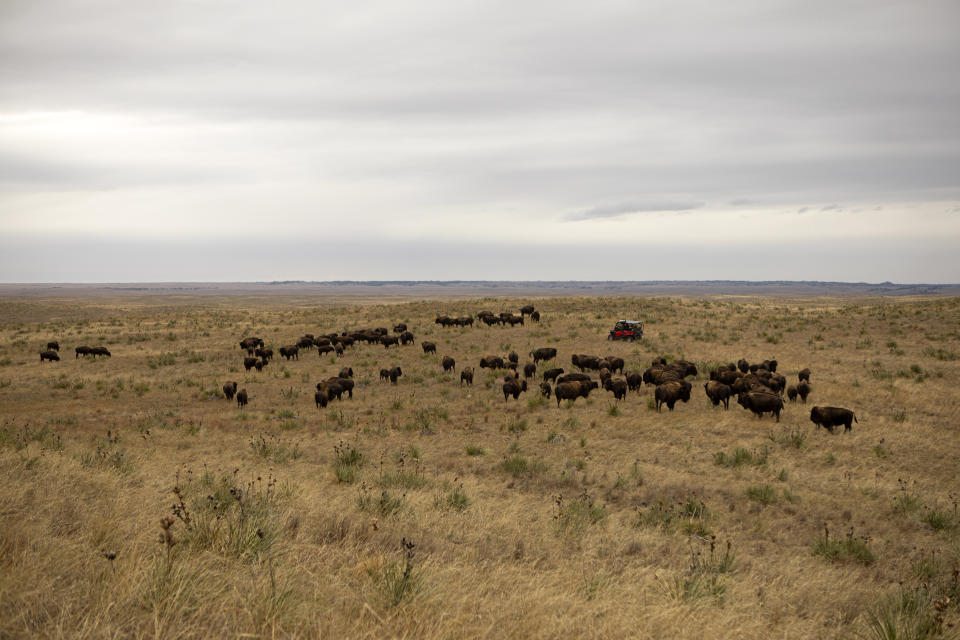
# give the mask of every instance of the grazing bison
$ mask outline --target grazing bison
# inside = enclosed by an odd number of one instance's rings
[[[415,340],[413,332],[407,331],[403,331],[399,336],[400,343],[403,345],[412,344]]]
[[[265,361],[269,361],[273,356],[273,350],[269,348],[257,348],[255,351],[255,355]]]
[[[328,345],[324,345],[322,346],[318,346],[318,356],[321,357],[326,354],[335,351],[335,347]]]
[[[354,374],[352,367],[344,367],[339,371],[338,378],[353,378]]]
[[[530,315],[535,311],[535,307],[532,305],[529,305],[525,306],[520,309],[521,315]]]
[[[557,377],[564,373],[564,368],[553,368],[548,370],[543,373],[543,380],[545,381],[552,380],[556,381]]]
[[[225,398],[229,400],[232,400],[237,391],[237,381],[225,383],[222,388]]]
[[[299,351],[299,345],[293,345],[289,346],[279,347],[279,352],[282,357],[288,360],[293,359],[299,359],[298,355]]]
[[[392,345],[399,347],[399,341],[398,337],[394,336],[388,336],[384,335],[379,337],[379,341],[386,348]]]
[[[444,356],[441,362],[444,372],[455,371],[455,359],[449,356]]]
[[[79,346],[75,348],[75,359],[82,355],[86,356],[86,355],[90,354],[91,348],[88,346]]]
[[[805,368],[798,372],[798,380],[802,382],[803,381],[810,382],[810,377],[811,371],[809,368]]]
[[[248,403],[248,395],[245,388],[236,393],[236,397],[239,409],[245,407]]]
[[[573,382],[590,381],[591,379],[589,375],[581,373],[570,373],[558,377],[556,380],[557,383]]]
[[[332,389],[335,387],[339,390],[337,394],[338,400],[343,392],[347,392],[350,399],[353,397],[353,391],[355,384],[352,379],[344,377],[331,377],[326,380],[324,384],[328,385],[328,388]]]
[[[622,379],[608,379],[604,385],[604,389],[612,392],[616,400],[621,400],[626,397],[628,386],[626,381]]]
[[[641,387],[643,380],[643,376],[641,373],[633,372],[629,372],[626,376],[626,380],[629,390],[634,391],[639,391]]]
[[[96,358],[98,356],[111,357],[111,353],[107,348],[102,346],[90,348],[89,349],[88,353]]]
[[[657,385],[654,395],[656,410],[660,412],[663,404],[667,404],[668,410],[672,411],[677,401],[689,402],[690,396],[690,392],[691,386],[689,382],[673,380]]]
[[[543,382],[539,385],[541,396],[550,399],[552,391],[550,383]]]
[[[298,341],[295,346],[301,348],[307,349],[314,346],[329,345],[329,339],[324,339],[321,341],[315,341],[312,337],[308,336],[302,336]]]
[[[760,419],[764,413],[770,413],[774,415],[778,423],[784,406],[783,399],[778,394],[762,391],[750,391],[739,394],[737,402],[746,409],[752,412]]]
[[[596,381],[575,381],[573,382],[565,382],[557,384],[554,390],[554,395],[557,400],[558,408],[562,400],[568,400],[575,401],[576,398],[581,397],[587,398],[591,390],[599,388]]]
[[[832,433],[835,427],[843,424],[845,432],[852,430],[852,422],[858,422],[854,412],[846,408],[814,406],[811,411],[810,419],[818,428],[822,426]]]
[[[45,360],[54,361],[58,361],[60,360],[59,356],[57,352],[53,350],[47,350],[40,353],[40,359],[41,365]]]
[[[718,406],[722,402],[725,410],[729,408],[729,399],[733,392],[729,386],[718,381],[710,380],[704,384],[706,394],[714,406]]]
[[[505,402],[511,394],[515,400],[519,398],[520,393],[527,390],[527,385],[526,380],[521,380],[514,378],[504,382],[502,386]]]
[[[421,342],[421,345],[424,353],[436,353],[436,344],[428,341]]]
[[[554,359],[557,354],[557,350],[554,348],[539,348],[529,352],[535,364],[540,362]]]
[[[506,368],[503,358],[498,356],[486,356],[481,358],[480,364],[480,368],[486,368],[497,369]]]
[[[240,343],[241,348],[249,351],[258,347],[264,347],[264,341],[257,337],[250,337],[243,339]]]
[[[405,323],[399,323],[393,327],[393,331],[396,333],[402,333],[406,331],[407,331],[408,327]]]
[[[315,393],[315,402],[318,409],[322,408],[327,406],[329,401],[329,394],[326,389],[320,390],[319,388]]]
[[[804,404],[806,403],[806,400],[812,390],[812,387],[805,380],[797,385],[797,392]]]
[[[460,378],[460,382],[461,386],[465,381],[468,385],[472,385],[473,381],[473,367],[468,367],[461,372]]]
[[[256,366],[259,361],[258,358],[252,357],[245,357],[243,363],[245,370],[249,372],[253,368]],[[258,371],[260,370],[258,367]]]
[[[795,402],[798,394],[797,386],[793,385],[789,385],[786,390],[787,396],[790,402]]]
[[[401,367],[397,366],[390,369],[380,369],[380,381],[389,379],[392,384],[397,384],[398,377],[402,376]]]
[[[58,341],[51,341],[47,343],[47,350],[51,350],[58,351],[60,350],[60,346]]]
[[[527,362],[524,366],[524,377],[529,378],[535,376],[536,372],[536,364]]]

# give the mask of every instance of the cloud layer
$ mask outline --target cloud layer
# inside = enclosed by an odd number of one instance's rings
[[[0,225],[20,243],[57,229],[123,243],[158,239],[187,242],[256,237],[277,250],[304,237],[335,238],[362,247],[372,238],[404,244],[516,246],[649,243],[684,232],[696,243],[779,243],[787,232],[804,242],[870,237],[960,241],[955,211],[960,201],[960,93],[958,86],[960,4],[947,0],[924,2],[609,2],[588,8],[547,2],[340,2],[226,3],[216,0],[153,3],[8,0],[0,8]],[[78,249],[65,248],[49,278],[71,279]],[[863,256],[879,281],[888,280],[889,257]],[[539,270],[518,251],[512,273]],[[387,278],[395,266],[384,261],[372,277]],[[205,280],[203,261],[187,262]],[[697,264],[704,277],[713,277],[711,264]]]

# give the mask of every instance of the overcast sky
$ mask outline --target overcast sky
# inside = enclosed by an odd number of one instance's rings
[[[615,2],[316,2],[0,0],[0,282],[394,279],[770,279],[960,283],[960,4],[955,0]]]

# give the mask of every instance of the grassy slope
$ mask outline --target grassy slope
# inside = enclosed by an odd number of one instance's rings
[[[844,637],[864,632],[888,594],[926,584],[933,600],[955,589],[958,554],[958,369],[960,310],[959,300],[557,299],[535,300],[545,319],[539,327],[441,329],[433,316],[517,309],[519,299],[328,306],[317,300],[285,305],[246,297],[233,301],[34,302],[5,300],[0,309],[0,468],[7,481],[0,503],[0,636],[203,636],[223,634],[435,637]],[[535,402],[532,391],[505,403],[495,374],[478,369],[473,388],[458,386],[459,370],[486,354],[525,353],[539,346],[555,346],[567,371],[571,353],[616,354],[640,371],[659,353],[694,360],[702,368],[690,403],[660,414],[649,409],[650,387],[618,404],[604,391],[569,406]],[[728,412],[711,407],[701,391],[706,363],[777,358],[788,381],[810,366],[814,391],[808,403],[851,407],[860,420],[851,433],[830,435],[809,423],[809,406],[788,404],[781,422],[758,420],[733,404]],[[243,372],[238,340],[258,334],[276,349],[301,335],[407,321],[419,344],[399,349],[357,345],[339,361],[307,351],[298,362],[274,361],[261,374]],[[313,405],[313,385],[346,364],[356,372],[357,394],[320,412]],[[647,319],[647,341],[633,345],[605,341],[606,331],[619,316]],[[171,514],[180,486],[191,524],[174,516],[172,548],[160,543],[160,519]],[[244,412],[221,397],[220,386],[230,378],[249,391],[252,400]],[[74,360],[77,344],[106,344],[114,354],[108,361]],[[36,354],[53,337],[62,341],[64,361],[41,365]],[[754,458],[738,466],[717,465],[716,454],[742,448]],[[400,364],[406,374],[395,387],[378,381],[378,369]],[[813,554],[826,525],[837,560]],[[360,465],[338,465],[336,447],[361,451]],[[944,638],[957,619],[956,599],[942,610]],[[442,373],[440,357],[456,357],[457,376]],[[407,574],[401,538],[415,541]],[[939,614],[931,600],[910,623]],[[423,355],[419,340],[437,341],[438,355]]]

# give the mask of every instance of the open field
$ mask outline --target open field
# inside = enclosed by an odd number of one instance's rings
[[[417,301],[227,294],[211,297],[146,293],[108,298],[47,292],[43,297],[0,297],[0,469],[7,485],[0,498],[0,637],[307,637],[960,638],[960,389],[960,298],[526,297]],[[650,385],[618,402],[602,388],[572,403],[538,400],[536,387],[504,402],[501,372],[477,368],[481,356],[519,353],[521,367],[538,347],[556,347],[557,361],[539,365],[572,371],[571,354],[619,355],[634,372],[646,369],[656,355],[690,360],[699,367],[690,402],[657,414]],[[813,391],[806,404],[788,402],[780,421],[756,418],[732,401],[729,411],[711,406],[702,389],[709,368],[743,358],[755,363],[773,357],[791,384],[809,366]],[[357,343],[339,358],[303,349],[298,360],[273,359],[261,372],[244,371],[240,339],[259,335],[274,351],[303,335],[393,325],[408,323],[416,344],[397,348]],[[433,318],[514,310],[534,303],[543,321],[514,327],[442,328]],[[314,385],[348,365],[355,371],[355,395],[316,409]],[[850,433],[818,431],[808,418],[812,405],[848,406],[859,419]],[[606,334],[618,317],[647,321],[642,343],[608,342]],[[233,379],[251,395],[244,410],[224,398],[220,386]],[[55,338],[62,345],[60,362],[40,363],[38,353]],[[73,357],[77,345],[107,346],[110,358]],[[402,366],[397,386],[380,380],[379,370]],[[473,386],[458,384],[464,366],[477,370]],[[455,357],[456,374],[444,374],[440,360]],[[436,342],[437,354],[423,354],[421,340]]]

